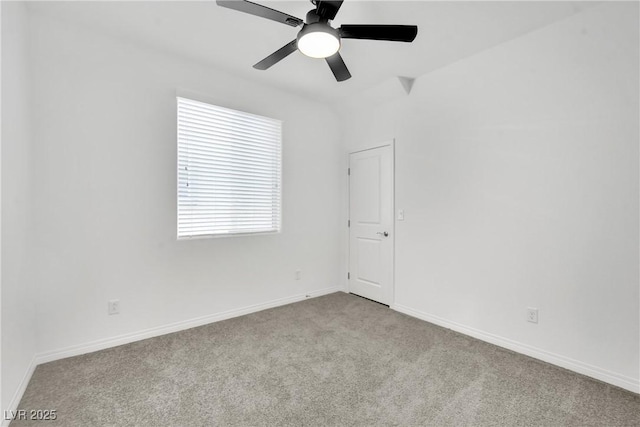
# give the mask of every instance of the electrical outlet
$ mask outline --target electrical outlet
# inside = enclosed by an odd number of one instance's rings
[[[295,280],[301,280],[301,274],[302,276],[301,269],[300,271],[299,269],[295,271]]]
[[[111,315],[119,314],[120,310],[120,304],[119,300],[109,300],[108,303],[108,314]]]
[[[527,307],[527,321],[533,323],[538,323],[538,309],[529,307],[528,309]]]

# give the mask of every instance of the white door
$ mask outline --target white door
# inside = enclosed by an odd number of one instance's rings
[[[350,224],[349,291],[353,293],[387,305],[392,304],[393,288],[393,250],[394,246],[393,223],[393,154],[391,145],[350,154]]]

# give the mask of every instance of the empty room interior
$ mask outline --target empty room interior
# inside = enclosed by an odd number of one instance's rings
[[[1,426],[346,426],[640,426],[640,175],[640,10],[638,1],[272,1],[213,0],[207,1],[1,1],[1,253]]]

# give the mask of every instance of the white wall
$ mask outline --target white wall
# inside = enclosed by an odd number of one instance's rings
[[[599,6],[419,78],[410,95],[373,108],[357,102],[345,114],[345,141],[350,150],[396,137],[396,208],[405,210],[405,221],[396,223],[395,305],[399,309],[638,391],[640,353],[639,349],[638,204],[639,89],[638,82],[638,3],[615,3]],[[525,321],[525,307],[539,307],[538,325]]]
[[[32,171],[31,146],[29,71],[28,44],[28,18],[24,3],[2,2],[2,154],[1,158],[2,206],[2,308],[2,394],[1,409],[8,408],[29,368],[36,351],[35,339],[36,335],[32,272],[34,267],[30,254],[32,199],[31,175]]]
[[[637,387],[639,351],[638,238],[638,4],[612,4],[601,6],[419,78],[410,97],[347,111],[341,124],[327,107],[175,57],[38,16],[27,19],[22,5],[3,2],[2,155],[2,351],[3,409],[12,396],[36,349],[40,354],[198,317],[344,284],[346,160],[341,134],[350,149],[396,137],[396,205],[406,210],[406,220],[396,224],[396,307],[426,318],[556,356],[593,369],[619,385]],[[284,120],[284,229],[280,235],[179,241],[175,240],[175,97],[177,88],[218,104]],[[107,317],[106,300],[120,298],[122,314]],[[540,308],[539,325],[524,322],[527,306]],[[28,104],[31,77],[35,96],[31,112]],[[303,281],[294,281],[294,269],[303,270]],[[31,294],[37,284],[35,310]]]
[[[35,105],[35,228],[37,237],[39,352],[46,352],[116,336],[341,285],[339,273],[342,230],[338,225],[342,190],[340,169],[344,166],[337,117],[325,106],[172,56],[51,20],[34,14],[32,28]],[[201,95],[204,101],[284,120],[283,163],[283,226],[281,234],[176,241],[176,88]],[[121,299],[121,315],[107,316],[108,299]],[[302,281],[294,281],[294,271],[302,269]]]

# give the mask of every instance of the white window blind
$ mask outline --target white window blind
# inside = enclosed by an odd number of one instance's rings
[[[281,141],[282,123],[277,120],[177,97],[178,159],[178,238],[212,235],[271,232],[280,231],[281,207]]]

